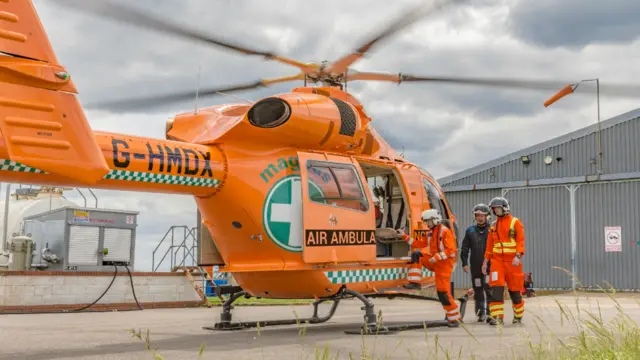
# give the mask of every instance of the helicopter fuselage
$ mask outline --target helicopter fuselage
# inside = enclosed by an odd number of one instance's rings
[[[42,111],[44,96],[37,101],[24,100],[46,90],[1,83],[2,87],[13,87],[11,93],[22,96],[21,103],[6,98],[0,110],[6,118],[0,143],[0,159],[5,162],[0,173],[0,181],[65,186],[88,186],[107,189],[184,194],[194,195],[205,226],[222,261],[222,270],[232,273],[241,287],[253,296],[285,298],[311,298],[334,294],[344,282],[355,290],[364,293],[405,283],[410,248],[395,238],[395,256],[380,256],[378,244],[381,229],[401,229],[407,233],[421,231],[420,212],[432,206],[442,206],[446,219],[454,217],[445,206],[444,197],[436,182],[423,170],[399,157],[375,131],[361,106],[349,94],[333,88],[302,88],[250,104],[221,105],[176,116],[167,126],[167,140],[93,131],[92,137],[107,168],[101,178],[93,183],[87,183],[87,174],[69,167],[73,165],[63,157],[57,159],[59,166],[45,170],[32,165],[39,159],[55,156],[55,151],[69,151],[72,147],[59,145],[71,132],[60,119],[74,121],[74,117],[56,111]],[[376,210],[369,180],[376,176],[392,181],[400,201],[394,203],[407,211],[387,207],[388,215],[399,216],[384,224],[376,224]],[[25,163],[13,160],[16,154],[24,154]],[[431,280],[429,272],[424,272],[426,282]]]

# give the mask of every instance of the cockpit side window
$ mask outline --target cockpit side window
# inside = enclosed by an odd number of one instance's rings
[[[422,178],[423,184],[428,197],[428,201],[430,205],[430,208],[439,210],[444,219],[449,219],[448,214],[444,205],[444,203],[439,193],[434,185],[425,178]]]
[[[326,164],[313,162],[309,167],[309,179],[313,181],[319,191],[309,193],[310,199],[314,202],[356,210],[365,212],[369,210],[369,204],[360,179],[356,172],[355,168],[351,165]]]

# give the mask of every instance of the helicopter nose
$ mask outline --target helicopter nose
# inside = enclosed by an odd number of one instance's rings
[[[284,124],[291,116],[291,107],[285,100],[275,97],[270,97],[259,101],[251,107],[248,113],[248,120],[253,125],[262,128],[273,128]]]

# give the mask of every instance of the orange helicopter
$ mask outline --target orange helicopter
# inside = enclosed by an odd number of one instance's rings
[[[376,131],[362,104],[345,90],[347,81],[442,82],[550,90],[566,85],[560,82],[415,76],[355,71],[349,67],[382,39],[446,4],[413,9],[357,50],[331,63],[303,63],[271,53],[253,50],[175,25],[121,5],[85,1],[58,1],[64,5],[152,29],[297,67],[300,74],[230,87],[111,102],[109,106],[150,106],[292,81],[304,81],[304,86],[250,103],[217,105],[179,114],[166,123],[166,140],[91,130],[77,97],[77,91],[67,70],[58,61],[31,0],[0,2],[0,51],[6,55],[0,59],[0,181],[193,195],[212,243],[199,245],[213,247],[219,259],[200,259],[203,266],[221,265],[221,271],[232,273],[239,286],[216,287],[217,295],[230,294],[223,306],[220,322],[212,328],[223,330],[296,323],[299,319],[232,323],[232,303],[240,297],[316,299],[313,316],[301,322],[318,323],[331,319],[341,298],[356,297],[365,304],[365,333],[380,333],[426,326],[446,326],[446,320],[380,327],[370,297],[410,297],[435,301],[439,298],[417,295],[401,288],[407,281],[411,247],[398,236],[397,229],[420,237],[426,230],[419,217],[425,209],[438,209],[459,242],[460,236],[455,218],[437,181],[424,169],[404,159]],[[328,316],[318,316],[318,305],[325,301],[334,301]],[[423,270],[423,287],[434,286],[433,273]],[[462,316],[468,297],[459,298]],[[306,86],[308,82],[323,83],[321,87]]]

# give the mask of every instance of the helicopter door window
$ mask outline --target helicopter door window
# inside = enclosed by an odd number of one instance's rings
[[[317,191],[310,191],[309,194],[311,201],[328,205],[366,212],[369,208],[369,204],[364,192],[363,187],[354,167],[350,165],[323,165],[311,165],[308,172],[309,177],[318,187]]]
[[[426,178],[423,178],[423,185],[427,194],[429,203],[431,209],[435,209],[439,210],[443,217],[448,218],[448,215],[442,201],[440,195],[434,185],[429,182]]]
[[[442,209],[441,212],[444,219],[449,219],[449,215],[443,199],[442,198],[440,199],[441,209]]]

